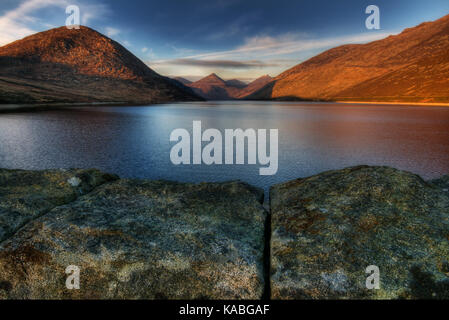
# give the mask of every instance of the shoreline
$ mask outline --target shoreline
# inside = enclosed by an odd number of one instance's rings
[[[47,110],[62,109],[66,107],[85,107],[108,106],[114,107],[125,106],[142,106],[159,105],[169,103],[182,103],[193,102],[191,101],[173,101],[171,102],[148,103],[108,102],[96,102],[88,103],[84,102],[72,103],[26,104],[0,104],[0,113],[19,112],[44,111]],[[391,102],[369,101],[319,101],[299,100],[293,102],[299,102],[297,103],[306,102],[330,103],[347,104],[354,104],[377,105],[392,105],[434,107],[449,107],[449,103],[435,103],[413,102]],[[247,102],[252,100],[207,100],[202,102],[228,101],[239,102],[237,101]],[[256,100],[259,101],[273,102],[275,100]],[[290,101],[281,101],[279,102],[292,102]]]
[[[361,101],[335,101],[335,103],[348,104],[367,104],[388,105],[401,105],[422,106],[429,106],[429,107],[433,106],[437,106],[448,107],[449,103],[435,103],[415,102],[381,102],[371,101],[367,102]]]

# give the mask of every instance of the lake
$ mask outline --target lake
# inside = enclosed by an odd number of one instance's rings
[[[67,168],[96,168],[130,178],[164,179],[188,182],[221,181],[239,179],[267,190],[273,184],[301,177],[305,177],[324,171],[362,164],[391,166],[416,173],[427,179],[436,178],[449,172],[449,107],[431,107],[415,106],[288,102],[256,102],[228,101],[222,102],[184,103],[131,107],[76,107],[47,111],[0,114],[0,167],[30,169]],[[203,129],[214,128],[221,130],[238,128],[279,129],[279,166],[276,176],[259,176],[260,165],[173,165],[170,160],[170,149],[175,143],[169,141],[170,133],[177,128],[192,130],[192,120],[201,120]]]

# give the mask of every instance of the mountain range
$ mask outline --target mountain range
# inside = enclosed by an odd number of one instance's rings
[[[193,89],[196,94],[208,100],[230,100],[243,98],[257,91],[272,80],[271,76],[266,75],[259,78],[248,84],[237,79],[224,80],[214,73],[213,73],[195,82],[185,82],[189,80],[176,78],[178,81],[182,81],[185,85]]]
[[[306,100],[359,101],[400,102],[449,102],[449,14],[436,21],[423,23],[415,27],[406,29],[400,34],[390,36],[384,39],[364,44],[352,44],[340,46],[324,52],[280,74],[270,83],[247,98],[251,99]]]
[[[159,75],[117,42],[87,27],[81,26],[79,30],[62,27],[35,34],[4,46],[0,48],[0,103],[82,103],[105,102],[142,104],[184,100],[185,101],[202,100],[191,90],[178,82],[166,77]]]
[[[256,100],[316,100],[325,101],[404,102],[440,103],[449,102],[449,14],[435,21],[423,23],[415,27],[406,29],[399,34],[365,44],[349,44],[330,49],[291,68],[273,78],[267,75],[247,84],[237,79],[225,80],[213,73],[195,83],[180,77],[172,79],[159,75],[117,42],[83,25],[79,30],[62,27],[38,33],[4,46],[0,48],[0,103],[94,103],[98,102],[132,104],[146,104],[175,101],[251,99]]]

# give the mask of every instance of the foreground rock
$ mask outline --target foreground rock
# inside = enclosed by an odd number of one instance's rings
[[[307,298],[318,299],[341,298],[449,298],[449,199],[447,191],[441,188],[447,179],[440,179],[431,184],[424,181],[417,175],[385,167],[372,167],[360,166],[337,171],[330,171],[304,179],[299,179],[275,186],[270,190],[272,219],[271,258],[271,297],[275,299],[298,299]],[[367,290],[366,283],[367,275],[364,270],[372,264],[380,268],[380,290]]]
[[[79,196],[91,191],[96,187],[108,181],[118,179],[115,175],[106,174],[94,169],[82,170],[56,170],[36,171],[14,170],[0,169],[0,242],[17,231],[23,225],[47,212],[57,206],[65,204],[75,200]]]
[[[56,207],[39,218],[33,220],[0,245],[0,298],[76,299],[80,298],[109,299],[113,298],[140,299],[168,298],[173,299],[260,299],[264,289],[263,271],[264,229],[266,213],[261,203],[263,192],[240,182],[193,184],[157,181],[120,180],[103,185],[70,203]],[[80,290],[66,290],[66,268],[69,264],[80,267]],[[52,194],[45,184],[41,188]]]

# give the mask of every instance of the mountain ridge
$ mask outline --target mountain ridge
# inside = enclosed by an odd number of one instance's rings
[[[268,74],[258,78],[251,83],[247,84],[240,80],[236,79],[224,80],[214,73],[212,73],[207,76],[195,82],[190,83],[186,85],[194,90],[195,93],[204,98],[210,100],[234,100],[243,98],[261,88],[272,79]]]
[[[358,101],[401,102],[449,102],[449,54],[449,14],[432,22],[424,22],[415,27],[405,29],[399,34],[365,44],[348,44],[330,49],[307,60],[281,73],[270,83],[247,98],[267,100],[271,99],[288,100],[292,99],[305,100]]]
[[[45,103],[74,102],[78,103],[109,102],[138,103],[153,103],[184,100],[188,101],[201,100],[191,90],[182,87],[171,79],[159,75],[119,43],[88,27],[82,26],[78,30],[62,27],[40,32],[0,47],[0,103]]]

